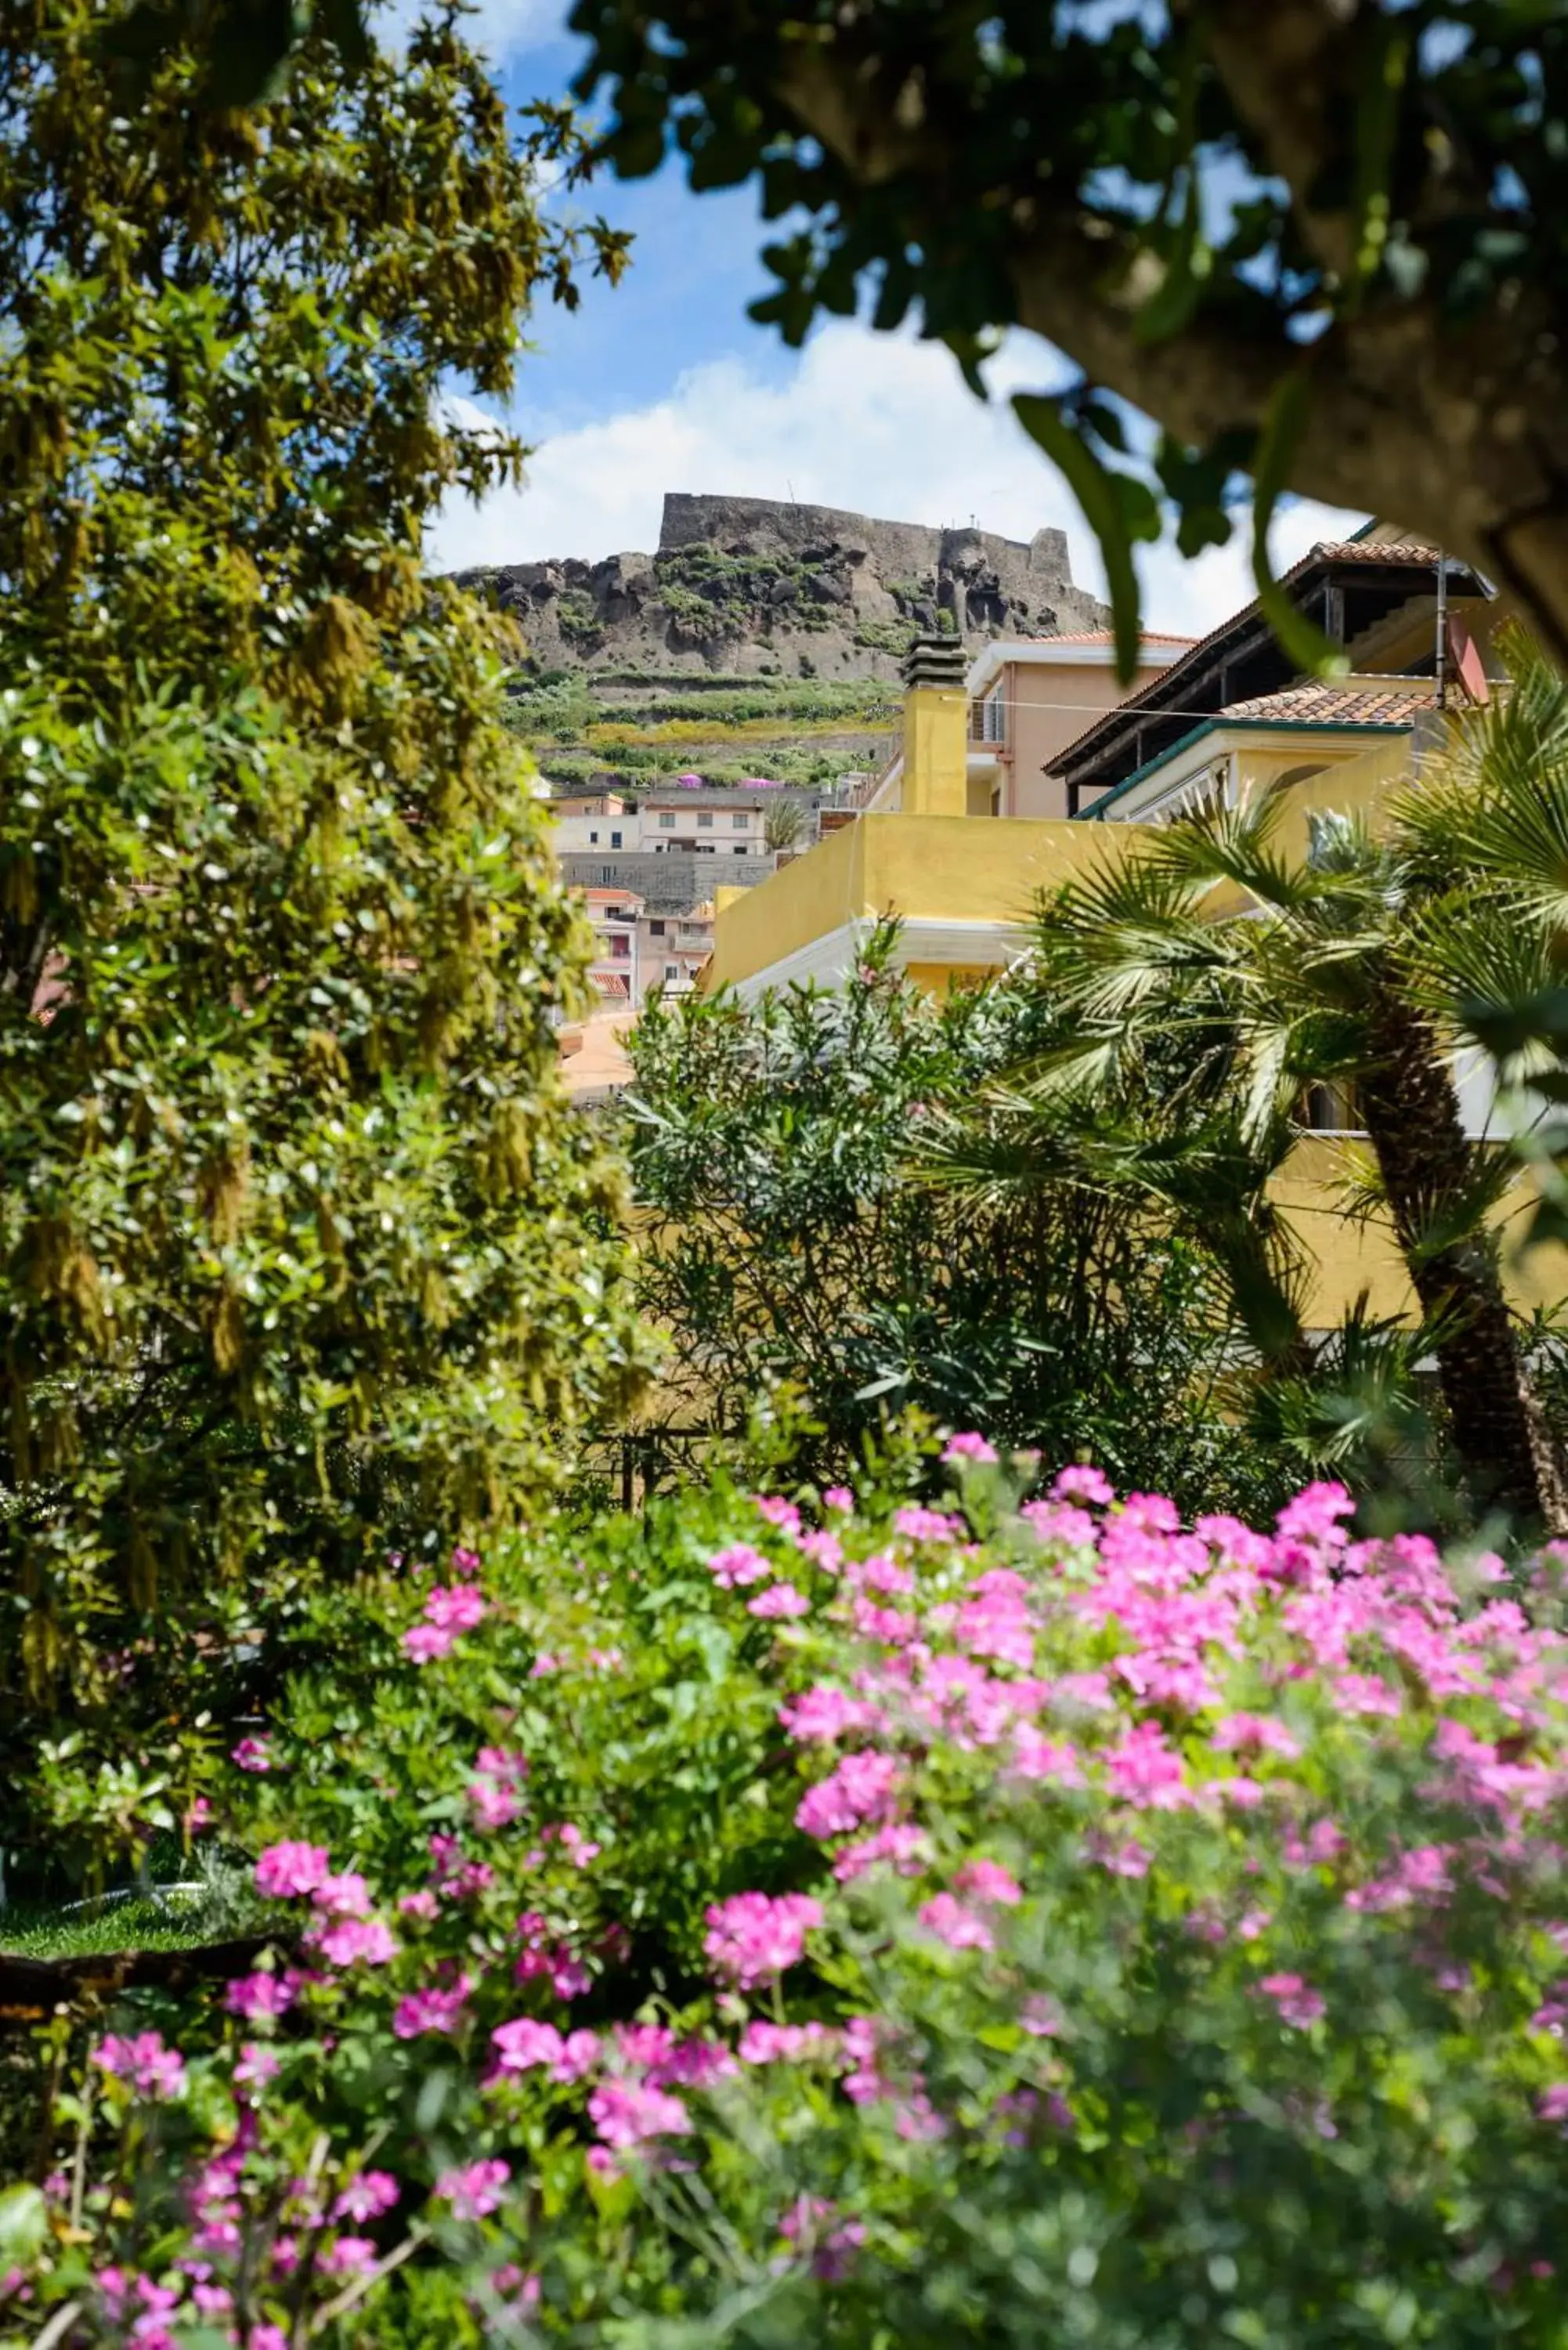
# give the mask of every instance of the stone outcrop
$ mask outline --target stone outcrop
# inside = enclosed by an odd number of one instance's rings
[[[1072,580],[1064,532],[1048,528],[1023,544],[971,527],[942,529],[881,520],[841,510],[755,499],[667,494],[657,552],[620,554],[593,565],[576,558],[499,567],[458,575],[465,586],[483,589],[516,617],[537,662],[545,669],[716,671],[743,677],[898,678],[902,655],[916,634],[944,628],[971,648],[1000,636],[1044,636],[1105,625],[1107,609]]]

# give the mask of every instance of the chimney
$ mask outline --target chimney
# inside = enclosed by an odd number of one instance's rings
[[[967,814],[968,700],[965,686],[967,658],[957,637],[937,634],[916,637],[905,659],[904,753],[901,806],[906,815],[963,816]]]

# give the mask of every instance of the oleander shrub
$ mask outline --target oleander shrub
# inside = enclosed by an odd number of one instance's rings
[[[1033,1148],[1028,1196],[1001,1206],[925,1181],[919,1155],[954,1130],[980,1148],[1000,1122],[990,1097],[1008,1061],[1040,1047],[1042,1024],[1034,992],[1008,979],[933,998],[898,970],[896,924],[878,925],[842,983],[650,1001],[629,1043],[635,1080],[625,1099],[625,1142],[639,1215],[639,1298],[670,1347],[659,1389],[643,1419],[652,1439],[695,1425],[738,1434],[769,1382],[786,1382],[809,1397],[814,1426],[802,1433],[802,1470],[826,1479],[842,1474],[888,1416],[916,1407],[949,1425],[985,1427],[999,1444],[1041,1447],[1049,1457],[1087,1447],[1119,1483],[1170,1492],[1182,1506],[1275,1507],[1301,1473],[1281,1451],[1237,1440],[1246,1344],[1217,1261],[1199,1234],[1178,1232],[1124,1184],[1086,1180],[1070,1149]]]
[[[933,1490],[912,1443],[849,1491],[753,1495],[719,1479],[632,1521],[542,1531],[434,1565],[393,1558],[337,1614],[337,1661],[298,1675],[267,1734],[239,1750],[221,1833],[249,1848],[277,1939],[215,2002],[123,2006],[73,2059],[60,2024],[34,2169],[4,2200],[3,2338],[70,2344],[464,2344],[1126,2345],[1557,2343],[1568,2189],[1568,1912],[1563,1881],[1568,1678],[1560,1554],[1513,1579],[1484,1554],[1444,1564],[1425,1538],[1354,1539],[1340,1488],[1309,1486],[1263,1531],[1111,1490],[1096,1470],[1070,1465],[1034,1501],[979,1437],[956,1437]]]

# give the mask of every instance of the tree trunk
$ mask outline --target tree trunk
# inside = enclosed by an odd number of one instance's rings
[[[1496,1261],[1484,1232],[1460,1232],[1446,1246],[1428,1251],[1426,1243],[1435,1225],[1459,1215],[1476,1167],[1449,1067],[1429,1026],[1386,983],[1372,1010],[1372,1069],[1358,1086],[1357,1096],[1382,1178],[1393,1227],[1425,1318],[1435,1326],[1438,1378],[1456,1451],[1477,1501],[1506,1510],[1520,1525],[1568,1533],[1568,1483],[1530,1388]]]

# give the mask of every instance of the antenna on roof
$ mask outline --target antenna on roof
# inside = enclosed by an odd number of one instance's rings
[[[1438,559],[1435,662],[1436,707],[1441,712],[1446,707],[1447,672],[1448,588],[1447,556],[1439,548]]]

